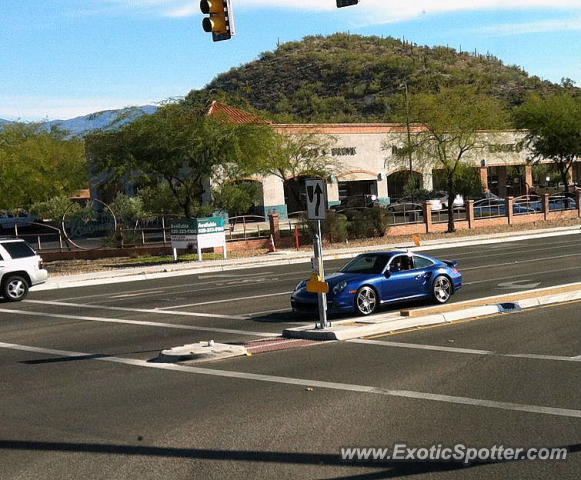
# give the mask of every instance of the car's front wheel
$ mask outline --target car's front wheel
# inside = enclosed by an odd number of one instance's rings
[[[449,278],[443,275],[439,275],[434,281],[432,289],[432,296],[435,301],[440,304],[444,304],[449,300],[451,296],[453,291],[452,284]]]
[[[28,293],[29,287],[28,283],[26,279],[18,275],[11,275],[4,280],[2,284],[2,294],[5,299],[10,302],[14,302],[23,300]]]
[[[375,312],[377,308],[378,304],[378,297],[376,291],[372,288],[368,286],[363,286],[358,290],[356,295],[355,304],[357,312],[361,315],[369,315]]]

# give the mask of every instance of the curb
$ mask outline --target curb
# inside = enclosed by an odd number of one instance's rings
[[[448,323],[456,321],[503,313],[510,313],[526,309],[578,300],[581,300],[581,282],[571,284],[534,290],[524,291],[519,295],[511,294],[481,299],[484,304],[471,306],[475,301],[462,302],[457,304],[413,310],[418,313],[410,317],[403,314],[408,310],[400,312],[399,318],[392,313],[376,316],[376,323],[358,322],[359,318],[351,318],[334,323],[336,326],[325,329],[314,329],[310,327],[302,327],[286,329],[281,334],[285,337],[322,341],[337,340],[347,340],[414,328]],[[517,296],[521,296],[521,300],[513,300]],[[427,314],[422,315],[422,311]],[[451,309],[447,307],[456,307]]]
[[[51,276],[46,283],[33,287],[34,291],[52,290],[56,289],[138,281],[217,272],[226,272],[244,269],[263,268],[270,266],[290,265],[309,262],[312,256],[311,252],[288,252],[289,258],[274,259],[281,254],[257,258],[241,259],[234,262],[225,260],[218,264],[196,266],[196,262],[180,265],[166,264],[154,267],[136,267],[131,270],[96,272],[74,275]],[[323,256],[323,260],[335,260],[352,258],[359,254],[374,251],[394,249],[407,249],[414,251],[437,250],[467,246],[503,243],[539,238],[581,234],[579,226],[525,231],[520,231],[516,234],[511,232],[503,234],[475,236],[448,240],[433,240],[425,241],[421,247],[416,247],[412,241],[401,244],[390,244],[338,249],[328,252]]]

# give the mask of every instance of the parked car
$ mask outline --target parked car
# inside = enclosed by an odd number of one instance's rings
[[[507,215],[507,204],[506,200],[500,199],[483,199],[474,203],[474,211],[476,216]],[[517,203],[513,203],[513,214],[525,214],[536,213],[536,211],[533,207]]]
[[[358,195],[354,195],[346,197],[337,205],[331,206],[330,208],[336,211],[340,211],[353,208],[369,208],[379,206],[381,206],[380,202],[378,202],[376,195],[370,194],[362,194]]]
[[[331,313],[348,312],[355,312],[361,315],[368,315],[373,313],[383,304],[430,298],[436,303],[441,304],[446,303],[454,293],[463,286],[463,276],[457,269],[458,262],[438,259],[429,255],[402,251],[389,251],[361,254],[354,258],[339,271],[327,277],[330,290],[327,296],[328,308]],[[317,294],[307,292],[307,280],[297,285],[291,296],[292,310],[298,313],[314,313],[317,309]]]
[[[28,293],[30,287],[36,285],[43,283],[48,279],[48,272],[43,268],[41,257],[24,240],[11,238],[4,238],[0,237],[0,293],[5,300],[11,302],[19,301],[24,299]]]
[[[423,215],[423,207],[420,203],[404,202],[397,202],[393,203],[386,207],[387,211],[393,214],[394,217],[400,217],[406,218],[410,222],[418,222]]]
[[[433,197],[440,202],[443,209],[448,209],[448,194],[445,192],[437,192]],[[462,195],[458,194],[454,197],[453,208],[459,208],[464,206],[464,199]]]
[[[553,195],[549,197],[549,207],[550,211],[554,210],[556,211],[558,210],[573,209],[577,208],[577,203],[575,199],[569,196],[561,195]]]

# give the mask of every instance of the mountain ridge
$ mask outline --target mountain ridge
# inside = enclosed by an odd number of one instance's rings
[[[268,112],[273,120],[281,122],[321,123],[366,122],[386,122],[402,120],[394,115],[404,102],[405,88],[411,93],[434,93],[443,88],[451,88],[470,85],[483,93],[499,99],[511,108],[522,104],[531,93],[549,94],[569,89],[577,94],[581,92],[566,79],[559,85],[529,74],[520,67],[507,65],[491,54],[469,53],[442,46],[428,47],[390,37],[365,36],[342,33],[328,36],[309,36],[299,41],[280,44],[274,51],[263,52],[257,59],[218,75],[201,90],[191,90],[184,101],[194,104],[208,93],[225,93],[250,104],[259,111]]]
[[[145,105],[143,106],[135,106],[116,109],[105,110],[63,120],[58,119],[45,122],[38,122],[41,129],[47,130],[58,129],[67,132],[67,136],[72,137],[81,137],[89,134],[97,130],[110,130],[120,127],[137,119],[144,115],[148,115],[157,111],[158,107],[154,105]],[[14,124],[19,122],[0,119],[0,125]]]

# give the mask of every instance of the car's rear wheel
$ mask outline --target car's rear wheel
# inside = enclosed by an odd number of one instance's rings
[[[435,278],[432,289],[432,296],[435,301],[440,304],[446,303],[450,298],[453,292],[452,284],[449,278],[443,275],[441,275]]]
[[[362,286],[357,292],[355,300],[355,304],[357,312],[361,315],[369,315],[375,312],[377,308],[378,304],[378,297],[376,291],[372,288],[368,286]]]
[[[13,302],[19,301],[24,299],[28,293],[29,287],[27,280],[21,276],[17,275],[11,275],[4,280],[2,284],[2,294],[4,298],[8,301]]]

